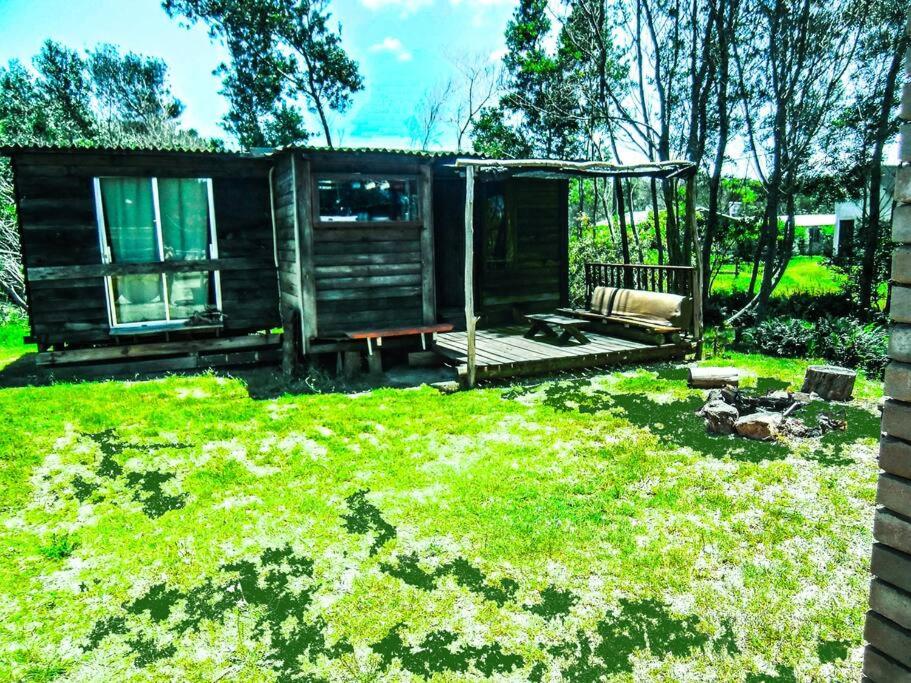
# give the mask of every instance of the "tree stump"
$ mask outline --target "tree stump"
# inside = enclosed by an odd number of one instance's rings
[[[825,400],[846,401],[851,399],[856,377],[856,372],[846,368],[824,365],[826,366],[808,366],[802,389],[803,393],[815,393]]]

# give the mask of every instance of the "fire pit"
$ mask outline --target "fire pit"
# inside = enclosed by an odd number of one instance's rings
[[[819,395],[801,392],[774,391],[764,395],[752,395],[740,389],[724,388],[709,391],[705,405],[696,414],[704,418],[708,432],[727,435],[734,434],[750,439],[768,441],[780,435],[804,438],[818,437],[830,431],[846,429],[846,421],[825,414],[819,415],[814,425],[807,424],[804,420],[791,415],[812,402],[824,400]]]

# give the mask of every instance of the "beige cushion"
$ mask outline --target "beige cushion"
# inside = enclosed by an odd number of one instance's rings
[[[691,303],[689,298],[674,294],[608,287],[596,287],[593,293],[591,307],[592,312],[607,316],[622,316],[674,327],[685,328],[689,325],[691,313]]]

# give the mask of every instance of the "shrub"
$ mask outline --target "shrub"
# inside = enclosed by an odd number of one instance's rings
[[[768,305],[768,317],[787,317],[815,321],[822,319],[833,311],[848,311],[853,309],[853,304],[848,293],[823,293],[801,292],[785,296],[771,298]],[[731,293],[711,295],[706,303],[705,320],[707,325],[717,325],[741,309],[748,303],[749,298],[746,292],[739,291]],[[742,326],[751,326],[755,320],[754,312],[749,312],[739,319]]]
[[[610,262],[619,260],[616,249],[609,241],[593,236],[587,229],[582,229],[579,234],[570,239],[569,248],[569,289],[570,301],[575,305],[588,305],[585,301],[585,283],[584,264],[591,262]]]
[[[52,536],[49,543],[39,547],[39,552],[48,559],[57,560],[65,559],[71,556],[78,547],[78,543],[73,537],[66,533],[58,534],[54,533]]]
[[[768,355],[790,357],[818,357],[842,366],[863,369],[870,377],[881,377],[887,363],[888,330],[877,322],[864,324],[849,318],[836,318],[827,316],[820,319],[815,325],[803,320],[784,317],[771,318],[755,326],[744,329],[741,335],[742,342],[748,349]]]
[[[833,318],[829,317],[822,320],[817,324],[814,338],[817,355],[845,366],[863,368],[870,376],[881,377],[887,363],[888,329],[874,323],[863,324],[848,318]]]
[[[742,339],[749,347],[766,355],[790,357],[808,356],[811,350],[812,324],[799,319],[779,317],[767,320],[754,327],[748,328],[743,332]]]

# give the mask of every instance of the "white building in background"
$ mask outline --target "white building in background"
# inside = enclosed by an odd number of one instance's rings
[[[833,255],[839,255],[843,241],[850,243],[863,216],[863,209],[860,202],[856,201],[843,201],[835,203],[835,229],[833,235]]]
[[[858,199],[835,203],[835,225],[833,237],[833,255],[840,255],[845,245],[850,245],[853,238],[863,219],[865,208],[862,201]],[[883,165],[882,170],[881,201],[880,221],[885,222],[891,221],[893,202],[893,192],[897,165]]]

